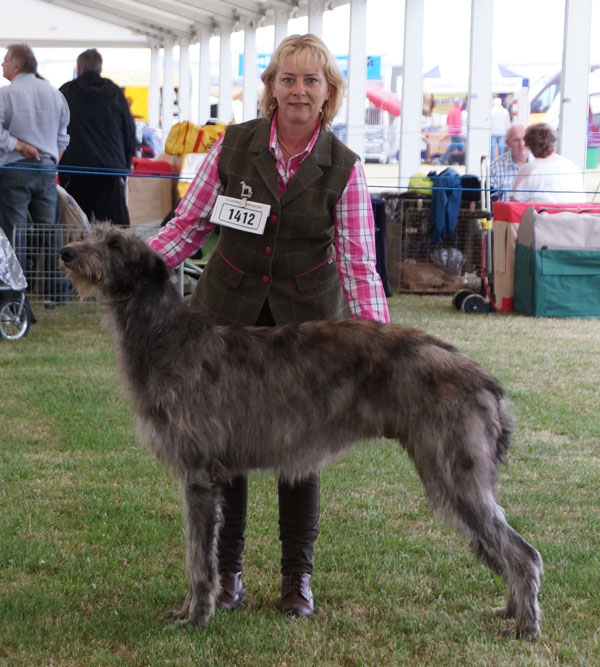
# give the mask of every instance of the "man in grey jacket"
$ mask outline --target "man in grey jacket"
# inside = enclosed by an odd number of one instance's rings
[[[69,142],[67,131],[69,120],[69,108],[63,95],[37,74],[37,61],[30,47],[24,44],[14,44],[8,46],[2,65],[3,75],[11,84],[0,88],[0,225],[12,243],[15,231],[17,235],[15,245],[18,259],[25,269],[25,234],[29,215],[35,225],[48,225],[47,251],[54,262],[60,241],[57,235],[57,205],[56,166]]]

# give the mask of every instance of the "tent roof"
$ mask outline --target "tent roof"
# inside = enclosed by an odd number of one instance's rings
[[[469,74],[468,69],[459,69],[443,63],[430,69],[423,74],[423,92],[427,94],[446,94],[463,93],[468,90],[469,82]],[[492,67],[492,88],[494,93],[517,93],[524,85],[528,85],[528,79],[512,71],[502,64],[494,63]]]
[[[12,10],[3,12],[3,19],[0,23],[0,45],[5,46],[12,43],[26,43],[33,47],[75,47],[79,48],[94,47],[108,47],[147,46],[147,36],[116,24],[112,24],[72,10],[57,6],[45,0],[18,0]]]
[[[12,0],[10,11],[5,11],[0,26],[0,45],[5,46],[10,43],[25,42],[34,47],[67,47],[148,46],[169,40],[194,39],[201,28],[214,30],[221,26],[243,29],[243,19],[255,20],[257,26],[274,24],[277,11],[286,12],[290,15],[301,16],[308,14],[308,0],[239,0]],[[326,8],[347,4],[348,0],[331,0]]]

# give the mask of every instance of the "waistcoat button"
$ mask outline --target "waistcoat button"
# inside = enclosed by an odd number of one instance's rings
[[[265,284],[270,282],[270,280],[269,276],[266,276],[266,275],[262,277],[263,284],[264,282]]]
[[[269,220],[272,222],[276,222],[277,220],[277,215],[273,214],[269,217]]]
[[[269,246],[268,245],[265,249],[265,253],[268,255],[270,255],[272,252],[272,248]]]

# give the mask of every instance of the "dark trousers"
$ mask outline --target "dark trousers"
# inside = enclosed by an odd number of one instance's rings
[[[314,474],[292,485],[278,480],[279,512],[279,530],[282,547],[281,570],[282,574],[301,573],[313,573],[314,545],[319,534],[320,478],[319,474]],[[221,570],[241,571],[248,502],[248,481],[246,476],[240,476],[223,486],[223,523],[220,530],[218,552],[219,566]],[[256,324],[262,326],[272,326],[274,323],[267,303]]]
[[[68,300],[69,284],[63,273],[58,267],[58,255],[63,243],[62,233],[58,220],[58,198],[56,184],[56,171],[54,162],[48,158],[44,158],[39,162],[27,159],[6,165],[0,170],[0,226],[14,247],[17,258],[30,284],[30,289],[33,287],[45,296],[63,302]],[[43,279],[43,284],[36,282]],[[41,269],[39,263],[44,264]]]
[[[440,164],[448,164],[451,155],[456,151],[465,151],[465,146],[462,135],[450,135],[450,142],[445,152],[440,158]]]
[[[22,268],[26,270],[27,254],[27,228],[30,220],[36,225],[43,226],[55,235],[58,230],[57,217],[58,198],[55,179],[56,175],[54,163],[49,160],[37,163],[32,160],[22,160],[5,166],[0,172],[0,225],[11,243],[15,242],[15,251]],[[55,262],[60,242],[53,237],[50,250]]]
[[[60,173],[59,177],[60,183],[75,200],[91,222],[93,213],[97,222],[109,221],[116,225],[129,226],[130,220],[125,193],[125,180],[120,176],[110,176],[91,174],[80,174]]]
[[[282,575],[300,572],[312,574],[314,547],[319,531],[320,476],[316,474],[291,486],[278,480],[279,509],[279,530],[282,547],[281,568]],[[223,523],[220,531],[218,552],[219,566],[220,570],[241,571],[248,501],[248,477],[240,476],[223,486]]]

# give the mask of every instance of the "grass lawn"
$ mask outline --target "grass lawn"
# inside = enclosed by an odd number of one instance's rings
[[[519,421],[506,466],[502,467],[498,492],[511,524],[540,550],[546,564],[540,599],[545,616],[541,639],[532,645],[499,637],[507,622],[493,617],[492,608],[503,604],[504,584],[474,559],[464,538],[434,521],[408,457],[392,442],[377,442],[328,467],[322,475],[322,516],[314,583],[317,611],[313,619],[288,619],[276,611],[280,585],[275,482],[271,474],[252,476],[245,568],[247,607],[232,614],[218,613],[205,630],[175,630],[165,622],[165,611],[182,603],[185,594],[184,547],[178,485],[135,439],[131,415],[115,365],[112,342],[93,304],[36,312],[39,320],[25,339],[0,344],[0,666],[54,665],[353,666],[423,665],[600,665],[600,468],[599,447],[600,321],[535,319],[513,316],[459,314],[451,308],[450,297],[393,296],[390,300],[393,321],[426,330],[454,344],[503,380]]]

